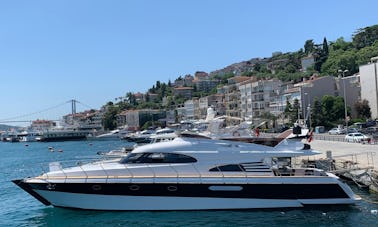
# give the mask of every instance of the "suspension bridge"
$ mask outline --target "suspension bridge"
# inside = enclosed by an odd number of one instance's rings
[[[86,108],[93,109],[93,108],[77,100],[73,99],[68,101],[67,101],[51,107],[34,112],[26,114],[16,116],[2,119],[0,119],[0,124],[19,123],[30,123],[40,116],[45,113],[47,113],[66,105],[69,104],[71,105],[71,114],[76,114],[76,105],[79,104],[86,107]],[[49,119],[47,120],[54,121],[60,121],[60,119]]]

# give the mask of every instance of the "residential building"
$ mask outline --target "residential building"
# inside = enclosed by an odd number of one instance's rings
[[[226,115],[226,109],[224,103],[224,94],[214,94],[205,97],[199,98],[199,118],[201,119],[205,119],[207,114],[207,111],[209,107],[212,107],[217,114],[218,115]]]
[[[371,58],[371,62],[369,64],[360,66],[359,69],[360,73],[361,93],[361,100],[366,99],[369,103],[373,119],[377,119],[378,117],[378,57],[373,57],[375,58]]]
[[[308,80],[305,80],[299,83],[293,85],[285,84],[285,89],[281,89],[283,93],[281,98],[276,97],[275,101],[276,107],[279,106],[282,113],[286,107],[287,100],[293,105],[295,100],[298,99],[301,110],[298,116],[301,119],[305,119],[307,115],[310,121],[310,114],[313,103],[315,98],[321,100],[324,95],[337,96],[338,94],[338,90],[335,77],[329,76],[319,77],[315,75]],[[279,112],[274,113],[278,116]]]
[[[123,126],[127,125],[127,121],[126,118],[128,110],[125,110],[121,112],[122,113],[117,114],[116,118],[117,120],[117,126]]]
[[[174,88],[174,95],[176,96],[180,96],[187,99],[191,99],[192,97],[193,92],[193,88],[191,87],[176,87],[178,88]]]
[[[48,120],[42,120],[38,119],[33,121],[32,122],[30,127],[34,130],[46,130],[52,128],[56,126],[56,123],[54,121]]]
[[[212,90],[214,88],[218,86],[219,80],[215,79],[210,79],[209,75],[205,72],[196,72],[195,75],[193,82],[196,86],[196,90],[199,91],[208,92]]]
[[[136,102],[141,102],[145,101],[145,94],[138,92],[133,94],[135,98]]]
[[[229,80],[228,81],[228,85],[224,86],[223,87],[218,89],[218,93],[219,93],[223,92],[224,96],[225,103],[226,109],[226,115],[230,118],[228,119],[235,118],[233,119],[241,118],[241,112],[240,108],[241,102],[239,86],[239,83],[250,79],[250,77],[238,76],[227,79]],[[232,122],[228,122],[229,124]]]
[[[187,120],[191,120],[198,119],[199,117],[199,103],[198,99],[193,99],[185,101],[184,106],[185,111],[184,112],[184,119]]]
[[[355,103],[361,100],[361,92],[360,77],[359,75],[355,75],[344,77],[341,76],[343,75],[338,75],[340,76],[336,79],[337,85],[338,90],[337,95],[342,97],[345,98],[347,106],[348,107],[352,110],[351,115],[352,119],[353,118],[357,117],[357,113],[355,109]],[[344,89],[345,86],[345,90]]]
[[[310,56],[303,57],[301,60],[302,71],[307,71],[307,69],[315,64],[315,59],[313,55],[308,55]]]
[[[78,113],[70,114],[63,116],[63,120],[62,122],[64,127],[72,127],[84,130],[95,130],[97,131],[102,129],[102,122],[104,111],[100,110],[89,110],[81,112]]]
[[[184,75],[186,76],[182,77],[181,76],[175,80],[174,85],[176,87],[183,87],[192,86],[193,84],[194,77],[191,75]]]
[[[239,84],[239,88],[241,96],[241,104],[240,108],[241,112],[241,118],[246,119],[250,119],[250,120],[254,119],[258,121],[261,116],[265,112],[271,112],[270,105],[271,99],[276,95],[280,88],[282,83],[280,80],[276,79],[262,80],[257,80],[256,78],[252,78]]]
[[[124,114],[126,118],[126,123],[130,129],[135,130],[139,130],[147,121],[156,122],[162,119],[166,119],[166,112],[163,110],[144,109],[142,110],[129,110],[124,113]]]

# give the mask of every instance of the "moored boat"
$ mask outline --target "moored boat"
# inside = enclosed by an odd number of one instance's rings
[[[12,181],[17,185],[46,205],[72,208],[102,210],[179,210],[236,209],[296,207],[318,204],[354,204],[358,199],[351,189],[334,175],[315,168],[294,168],[291,164],[291,158],[316,154],[309,146],[298,146],[298,141],[283,141],[274,147],[235,141],[206,139],[200,138],[177,138],[169,142],[151,144],[137,147],[125,157],[119,160],[109,161],[100,161],[62,169],[55,166],[48,172],[36,177],[20,179]]]

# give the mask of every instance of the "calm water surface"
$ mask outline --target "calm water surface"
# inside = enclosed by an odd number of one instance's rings
[[[350,206],[328,206],[300,209],[277,209],[234,211],[195,211],[185,212],[181,211],[163,212],[119,212],[74,210],[70,209],[47,207],[14,185],[10,180],[22,177],[38,175],[45,169],[48,162],[56,161],[81,160],[95,157],[97,152],[119,148],[127,144],[123,141],[83,141],[77,142],[35,143],[28,143],[28,147],[23,143],[8,143],[0,142],[1,159],[0,164],[0,226],[378,226],[378,195],[353,187],[354,191],[365,199],[356,205]],[[49,147],[54,147],[55,152],[50,152]],[[64,152],[56,152],[61,149]]]

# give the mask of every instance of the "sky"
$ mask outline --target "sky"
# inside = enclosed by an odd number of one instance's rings
[[[201,71],[209,72],[226,67],[231,64],[257,57],[270,57],[275,51],[293,52],[303,48],[305,41],[311,39],[316,43],[322,43],[325,36],[329,42],[341,37],[350,42],[353,34],[357,29],[378,24],[378,0],[322,0],[314,1],[292,0],[227,0],[56,0],[14,0],[10,1],[0,0],[0,123],[10,120],[58,119],[71,112],[70,99],[78,100],[77,111],[82,111],[91,108],[98,109],[109,101],[113,101],[129,92],[145,92],[158,81],[163,82],[174,81],[177,77]],[[7,124],[18,125],[25,123],[14,122]]]

